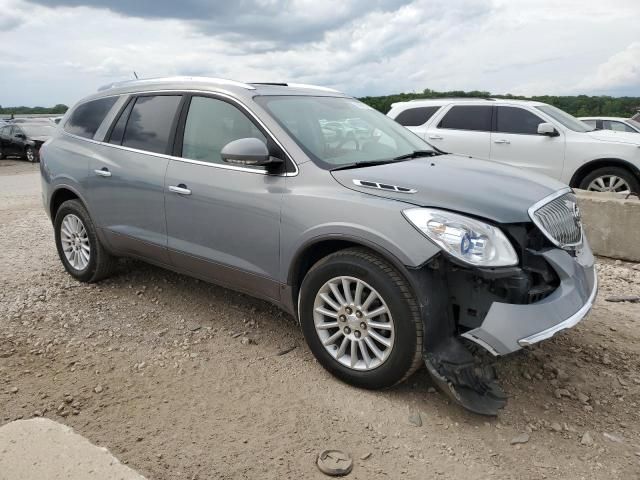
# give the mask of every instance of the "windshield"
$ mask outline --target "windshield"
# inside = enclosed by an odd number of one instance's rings
[[[54,131],[54,127],[47,125],[27,125],[23,124],[19,126],[25,133],[28,137],[43,137],[52,136]]]
[[[595,128],[581,121],[562,110],[556,107],[549,105],[535,106],[535,108],[548,115],[569,129],[576,132],[587,132],[595,130]]]
[[[628,122],[628,123],[637,129],[640,130],[640,122],[632,119],[630,119],[626,121]]]
[[[386,161],[418,151],[433,151],[433,147],[408,130],[398,124],[393,120],[363,103],[351,98],[335,97],[289,96],[259,96],[254,99],[270,113],[314,162],[323,168],[331,169],[360,162]]]

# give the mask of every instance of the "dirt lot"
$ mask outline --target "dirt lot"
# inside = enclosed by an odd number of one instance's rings
[[[640,295],[640,265],[600,260],[601,291],[593,313],[578,327],[529,351],[501,360],[499,367],[502,384],[511,397],[507,407],[496,420],[468,414],[434,391],[424,370],[392,391],[372,392],[354,389],[334,379],[313,359],[292,319],[267,303],[137,262],[123,261],[117,276],[94,286],[75,283],[64,271],[56,255],[51,226],[41,206],[37,166],[6,160],[0,162],[0,425],[16,419],[42,415],[70,425],[93,442],[111,449],[119,458],[151,479],[279,478],[323,478],[314,465],[315,456],[325,448],[343,448],[353,455],[355,466],[349,478],[538,479],[640,479],[640,304],[605,302],[606,297],[623,294]],[[408,419],[419,412],[423,426],[415,426]],[[511,444],[518,437],[526,443]]]

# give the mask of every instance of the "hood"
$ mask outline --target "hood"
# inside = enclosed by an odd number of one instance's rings
[[[419,206],[445,209],[488,219],[498,223],[517,223],[530,221],[528,210],[531,206],[545,197],[561,189],[566,188],[565,184],[551,178],[494,162],[453,155],[422,158],[396,163],[367,167],[342,170],[332,172],[335,179],[345,187],[372,195],[394,199]],[[354,184],[354,180],[365,182],[374,182],[416,190],[414,194],[383,190]]]
[[[29,136],[28,139],[34,141],[34,142],[43,143],[47,141],[50,137],[48,136]]]
[[[640,146],[640,133],[622,132],[615,131],[609,130],[593,130],[595,131],[586,132],[586,135],[597,140],[602,141],[618,143],[631,144],[635,145]]]

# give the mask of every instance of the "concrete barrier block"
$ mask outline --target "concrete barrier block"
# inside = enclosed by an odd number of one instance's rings
[[[629,261],[640,262],[640,199],[634,196],[627,199],[625,194],[616,194],[589,192],[581,190],[576,190],[586,235],[593,251],[597,255]]]
[[[65,425],[43,418],[29,420],[15,421],[0,427],[0,480],[26,480],[30,479],[69,480],[146,480],[142,476],[119,462],[106,448],[97,447]]]

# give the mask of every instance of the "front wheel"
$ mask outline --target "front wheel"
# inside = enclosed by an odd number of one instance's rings
[[[358,387],[375,389],[391,387],[409,377],[421,364],[423,328],[416,299],[406,280],[394,267],[385,260],[365,249],[351,248],[331,254],[315,264],[307,274],[301,286],[299,306],[299,314],[305,339],[313,353],[324,368],[343,381]]]
[[[585,190],[600,192],[627,193],[633,192],[640,193],[640,183],[634,175],[626,169],[618,167],[604,167],[595,170],[586,176],[582,181],[579,188]]]
[[[54,223],[56,247],[60,258],[67,272],[76,279],[82,282],[92,283],[100,280],[108,276],[114,268],[116,259],[107,252],[98,239],[94,225],[87,211],[81,202],[77,200],[69,200],[62,204],[56,214]]]
[[[37,154],[34,148],[32,147],[27,147],[25,154],[26,159],[31,163],[35,163],[37,160]]]

